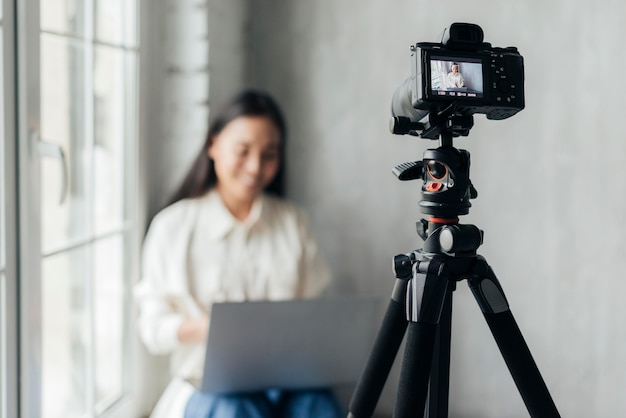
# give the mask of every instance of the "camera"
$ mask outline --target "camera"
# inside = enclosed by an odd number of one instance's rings
[[[392,101],[392,134],[411,134],[436,139],[440,129],[429,131],[420,121],[430,114],[429,123],[433,124],[435,119],[455,117],[466,118],[474,114],[485,114],[488,119],[499,120],[511,117],[524,108],[524,77],[523,58],[515,47],[495,48],[489,43],[483,42],[484,33],[481,27],[475,24],[463,23],[454,23],[443,31],[439,43],[421,42],[411,46],[411,75],[395,92]],[[467,135],[468,129],[460,135]]]

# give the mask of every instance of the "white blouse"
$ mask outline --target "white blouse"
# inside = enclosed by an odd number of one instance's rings
[[[171,354],[170,369],[172,376],[180,379],[197,379],[201,377],[205,349],[204,344],[181,344],[177,337],[178,328],[185,318],[196,318],[205,314],[210,315],[211,303],[224,301],[275,300],[315,297],[319,295],[329,282],[329,271],[320,256],[306,217],[300,209],[284,200],[264,195],[255,201],[250,214],[244,222],[236,220],[224,205],[217,191],[213,190],[201,197],[182,200],[164,209],[154,217],[144,241],[142,279],[134,290],[139,308],[139,333],[148,350],[155,354]]]

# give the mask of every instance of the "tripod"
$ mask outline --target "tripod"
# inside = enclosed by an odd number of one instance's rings
[[[426,150],[422,161],[402,164],[393,170],[400,180],[423,179],[421,211],[429,216],[428,221],[422,219],[417,225],[418,234],[424,241],[423,248],[394,257],[395,286],[380,329],[369,357],[350,402],[348,418],[363,418],[372,416],[400,345],[406,334],[406,343],[393,418],[423,417],[443,418],[448,416],[452,295],[458,281],[466,280],[481,310],[531,417],[550,418],[560,416],[529,349],[511,312],[501,285],[485,259],[476,253],[483,240],[483,232],[475,226],[458,224],[458,216],[469,213],[469,200],[478,196],[469,178],[469,152],[453,148],[452,141],[454,136],[467,135],[473,123],[471,115],[458,118],[453,114],[431,128],[428,135],[441,135],[440,148]]]

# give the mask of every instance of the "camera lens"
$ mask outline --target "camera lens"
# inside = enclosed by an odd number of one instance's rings
[[[428,172],[432,178],[438,180],[442,180],[446,176],[448,171],[446,166],[442,164],[435,160],[430,160],[427,164],[427,168]]]

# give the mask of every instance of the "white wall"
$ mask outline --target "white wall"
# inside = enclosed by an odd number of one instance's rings
[[[479,23],[494,46],[517,46],[526,60],[526,109],[511,119],[491,122],[478,115],[469,138],[457,139],[456,146],[472,152],[472,180],[480,194],[469,215],[461,219],[485,229],[485,242],[480,251],[498,274],[518,322],[563,417],[611,417],[624,415],[626,380],[626,330],[621,321],[626,315],[625,293],[626,129],[621,123],[625,109],[626,85],[623,81],[626,3],[608,0],[589,2],[567,0],[510,2],[452,0],[442,1],[373,0],[365,3],[352,0],[259,0],[250,2],[251,30],[247,78],[251,83],[274,92],[284,106],[290,123],[289,195],[309,210],[321,243],[337,277],[337,293],[376,293],[388,299],[393,282],[389,261],[394,254],[420,247],[413,223],[421,217],[417,205],[420,183],[399,183],[389,172],[396,163],[420,159],[425,148],[438,145],[427,140],[392,135],[387,131],[390,100],[395,89],[409,74],[409,45],[418,41],[432,41],[442,28],[456,21]],[[450,417],[522,417],[528,415],[469,290],[461,283],[454,302],[452,379]],[[397,368],[379,405],[382,413],[392,410]]]

